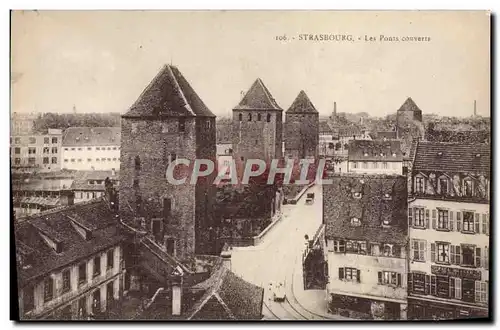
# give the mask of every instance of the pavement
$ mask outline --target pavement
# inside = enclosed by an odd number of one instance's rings
[[[250,247],[236,247],[232,249],[231,265],[232,271],[244,279],[265,289],[263,311],[264,319],[273,320],[277,319],[286,320],[323,320],[328,319],[335,320],[348,319],[327,312],[327,298],[325,290],[304,290],[302,276],[302,254],[305,248],[305,234],[312,238],[322,223],[322,185],[314,185],[306,191],[315,193],[315,200],[313,204],[305,204],[305,197],[301,198],[296,205],[282,205],[283,219],[268,231],[262,239],[259,245]],[[274,302],[273,297],[273,291],[270,286],[279,283],[284,283],[286,291],[286,298],[284,302]]]

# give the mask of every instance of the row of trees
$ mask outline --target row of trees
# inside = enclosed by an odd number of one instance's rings
[[[76,127],[80,126],[89,127],[120,127],[120,113],[61,113],[63,114],[55,113],[45,113],[39,115],[34,121],[34,131],[42,133],[50,128],[55,129],[66,129],[70,127]]]

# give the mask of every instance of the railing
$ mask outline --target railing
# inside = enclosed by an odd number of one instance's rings
[[[148,309],[155,301],[155,300],[157,297],[164,289],[163,287],[160,287],[155,293],[148,303],[146,304],[145,309]]]

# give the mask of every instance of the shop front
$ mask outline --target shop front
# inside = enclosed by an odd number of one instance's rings
[[[483,318],[488,318],[488,312],[487,308],[477,308],[469,306],[465,306],[435,302],[427,300],[422,300],[408,297],[408,318],[412,320],[449,320],[460,319]]]
[[[331,294],[329,306],[329,312],[346,317],[357,319],[378,320],[397,320],[401,318],[401,307],[399,303],[369,299],[360,297],[348,296],[345,295]]]

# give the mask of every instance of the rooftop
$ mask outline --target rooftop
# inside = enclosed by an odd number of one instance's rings
[[[233,110],[275,110],[282,111],[281,107],[277,103],[269,91],[260,78],[258,78],[252,85],[248,91],[244,96],[240,102]]]
[[[302,90],[300,92],[290,107],[286,112],[291,114],[294,113],[298,113],[302,114],[306,113],[313,114],[318,114],[318,112],[310,100],[306,93]]]
[[[382,140],[349,140],[348,156],[350,161],[373,161],[396,162],[403,162],[403,154],[401,150],[401,142],[396,140],[380,141]]]
[[[420,141],[416,147],[415,158],[413,166],[414,170],[426,170],[450,172],[460,172],[483,173],[489,175],[490,169],[491,157],[490,159],[491,146],[487,144],[472,144],[454,143],[434,142]]]
[[[170,65],[165,65],[144,90],[135,102],[122,117],[134,118],[151,117],[155,118],[164,117],[191,117],[195,116],[208,117],[215,117],[215,115],[211,112],[184,77],[177,67]]]
[[[62,143],[63,147],[76,146],[119,146],[121,142],[121,127],[71,127],[65,130]]]
[[[398,110],[399,111],[413,111],[422,112],[422,111],[416,104],[412,99],[411,97],[408,97],[406,100]]]

